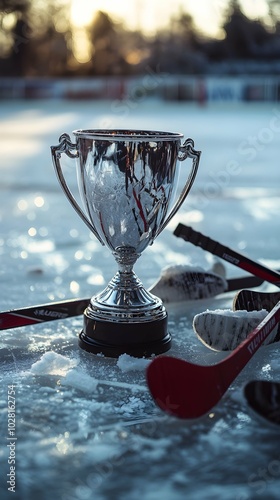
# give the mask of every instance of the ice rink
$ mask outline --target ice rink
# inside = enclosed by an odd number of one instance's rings
[[[112,500],[203,500],[238,500],[279,499],[280,483],[279,430],[261,421],[248,410],[243,394],[244,383],[255,378],[280,381],[279,346],[274,344],[260,349],[210,414],[193,421],[178,420],[161,412],[150,396],[145,379],[146,360],[135,364],[125,357],[118,359],[97,357],[79,349],[77,337],[82,325],[82,317],[1,331],[0,410],[1,423],[0,454],[1,462],[0,499],[41,500]],[[184,205],[152,246],[147,248],[134,268],[146,287],[152,286],[166,265],[185,264],[210,268],[215,260],[210,254],[174,236],[173,232],[180,221],[234,249],[275,269],[280,269],[279,243],[280,183],[279,163],[280,141],[280,107],[277,103],[225,104],[199,105],[156,101],[73,102],[72,101],[2,101],[0,105],[0,224],[0,310],[4,310],[71,298],[91,296],[103,288],[116,271],[116,264],[109,250],[103,248],[73,210],[58,184],[51,160],[50,146],[58,144],[60,134],[80,128],[128,128],[181,132],[194,140],[196,149],[203,151],[195,184]],[[231,308],[234,291],[211,299],[169,304],[169,329],[174,343],[168,354],[199,363],[214,363],[225,355],[208,350],[196,337],[191,326],[195,314],[206,310]],[[16,395],[16,436],[15,447],[16,487],[12,498],[8,482],[10,473],[7,418],[8,388],[14,384]],[[241,276],[245,272],[225,263],[227,277]],[[71,159],[66,159],[66,166],[74,191],[76,181]],[[181,164],[180,187],[186,179],[186,163]],[[273,285],[263,284],[261,290],[277,290]]]

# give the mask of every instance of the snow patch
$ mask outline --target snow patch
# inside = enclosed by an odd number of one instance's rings
[[[78,361],[74,359],[70,359],[62,355],[52,351],[49,351],[42,356],[40,360],[34,363],[31,367],[31,373],[37,375],[57,375],[63,377],[61,381],[61,385],[68,386],[74,389],[80,390],[84,392],[90,393],[95,391],[99,382],[86,373],[76,368],[78,363]]]
[[[123,372],[136,371],[136,370],[140,371],[144,371],[147,367],[150,364],[151,360],[143,358],[136,358],[131,356],[127,354],[122,354],[118,359],[117,364],[118,368]]]
[[[62,355],[52,351],[44,353],[40,360],[32,364],[31,369],[31,373],[37,375],[56,375],[65,376],[68,371],[77,365],[77,361],[73,359],[70,359]]]
[[[94,392],[96,389],[99,381],[95,379],[83,372],[79,370],[75,369],[70,369],[61,382],[62,385],[69,386],[75,389],[81,390],[81,391],[89,393]]]
[[[210,310],[208,309],[204,312],[199,314],[203,315],[206,313],[216,314],[220,316],[232,316],[236,318],[243,318],[247,319],[251,317],[256,319],[259,318],[260,322],[267,316],[268,312],[268,311],[263,309],[259,311],[253,310],[255,311],[239,310],[234,311],[230,309],[220,309]]]

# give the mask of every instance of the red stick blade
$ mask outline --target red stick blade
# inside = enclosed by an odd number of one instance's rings
[[[164,411],[179,418],[186,419],[190,419],[197,418],[209,412],[220,399],[224,392],[219,380],[219,372],[215,365],[211,366],[207,366],[195,365],[180,359],[167,356],[159,356],[152,361],[147,369],[147,381],[149,389],[157,405]]]
[[[35,324],[40,323],[42,320],[32,317],[27,314],[19,314],[11,312],[6,312],[8,313],[0,313],[0,330],[5,329],[15,328],[17,327]]]

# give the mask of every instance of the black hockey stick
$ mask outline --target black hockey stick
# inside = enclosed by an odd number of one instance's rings
[[[280,273],[270,269],[263,265],[231,249],[193,229],[180,223],[177,227],[174,232],[175,235],[201,248],[246,271],[256,276],[261,279],[272,283],[280,288]]]
[[[241,310],[254,311],[264,309],[269,312],[276,304],[280,299],[280,292],[262,292],[250,290],[243,289],[236,294],[233,300],[233,311]]]

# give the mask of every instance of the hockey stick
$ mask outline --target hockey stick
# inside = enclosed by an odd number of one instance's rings
[[[273,424],[280,425],[280,383],[266,380],[254,380],[247,383],[243,391],[248,404],[251,409],[261,417],[269,422]]]
[[[231,278],[227,280],[228,285],[227,292],[235,291],[236,290],[240,290],[244,288],[252,288],[257,287],[263,284],[264,280],[256,276],[252,276],[248,275],[249,276],[244,276],[235,278]]]
[[[0,331],[3,330],[45,322],[81,315],[90,301],[90,297],[86,298],[69,299],[65,301],[54,302],[0,312]],[[149,291],[152,293],[171,298],[171,294],[176,294],[180,283],[180,300],[186,300],[190,299],[187,289],[190,278],[189,273],[183,273],[179,274],[175,282],[171,279],[172,275],[168,280],[168,286],[165,287],[165,293],[160,289],[164,284],[161,277]],[[258,278],[249,276],[225,280],[227,285],[227,291],[231,291],[247,287],[254,286],[252,281]],[[216,286],[216,295],[222,291],[220,282],[212,282],[213,290]],[[192,273],[192,280],[199,275]],[[200,284],[203,284],[201,273],[200,280]],[[210,273],[206,273],[209,281],[210,277]],[[209,283],[208,281],[207,285],[209,293]]]
[[[275,326],[280,320],[280,300],[273,309],[240,345],[228,356],[216,364],[209,366],[198,365],[179,359],[167,356],[160,356],[154,359],[147,368],[147,382],[151,393],[155,401],[160,408],[170,414],[180,418],[189,419],[200,417],[210,411],[220,400],[231,384],[249,361]]]
[[[259,277],[260,278],[280,287],[280,273],[272,270],[261,264],[250,259],[243,255],[196,231],[191,228],[180,223],[177,227],[174,232],[175,235],[205,250],[246,271]]]
[[[7,311],[0,312],[0,330],[2,330],[46,322],[81,315],[89,303],[90,298],[81,298],[77,299],[71,299],[64,301],[54,302]]]
[[[90,297],[86,298],[70,299],[64,301],[54,302],[0,312],[0,331],[3,330],[45,322],[81,315],[90,301]],[[190,299],[187,292],[188,281],[187,274],[182,272],[177,278],[177,281],[168,280],[168,287],[165,288],[165,298],[169,297],[171,300],[171,294],[175,292],[175,295],[180,282],[183,283],[184,287],[180,286],[180,300],[186,300]],[[254,281],[259,279],[252,276],[236,278],[225,280],[227,285],[227,291],[231,291],[240,289],[244,287],[256,286]],[[162,295],[160,288],[163,283],[160,277],[149,291],[160,296]],[[213,282],[213,288],[218,284]],[[191,279],[198,276],[193,274]],[[263,280],[259,280],[261,284]],[[208,272],[206,273],[209,279]],[[209,287],[209,283],[206,285]]]
[[[227,284],[226,280],[217,274],[186,266],[178,266],[180,265],[164,269],[159,278],[148,291],[158,296],[165,302],[169,302],[203,298],[208,298],[223,292],[227,290]],[[86,298],[72,299],[64,301],[54,302],[6,311],[0,312],[0,330],[13,328],[76,316],[82,314],[84,310],[88,305],[90,301],[90,297]]]

